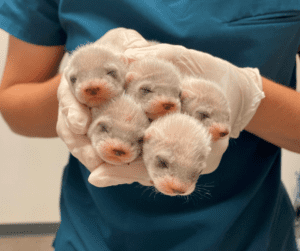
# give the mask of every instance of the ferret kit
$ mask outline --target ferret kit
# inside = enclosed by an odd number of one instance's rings
[[[211,150],[211,143],[230,135],[230,109],[225,95],[217,84],[206,80],[181,74],[179,69],[170,62],[160,59],[147,58],[131,62],[125,57],[121,49],[105,43],[101,45],[101,39],[95,42],[80,46],[71,54],[68,64],[63,73],[72,93],[80,104],[89,108],[91,120],[87,135],[100,158],[107,163],[115,165],[122,165],[134,161],[138,156],[142,156],[149,176],[154,187],[160,192],[169,196],[185,196],[190,194],[194,191],[198,178],[206,166],[206,161]]]

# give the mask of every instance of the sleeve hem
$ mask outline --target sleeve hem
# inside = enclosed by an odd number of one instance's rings
[[[19,39],[32,44],[46,46],[52,46],[65,45],[66,39],[66,35],[63,29],[52,20],[43,16],[43,14],[40,14],[40,22],[38,21],[39,19],[38,15],[32,17],[33,10],[28,10],[26,14],[15,11],[10,10],[4,4],[0,12],[0,28],[2,29],[11,35]]]

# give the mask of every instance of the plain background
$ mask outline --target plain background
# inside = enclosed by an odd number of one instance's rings
[[[61,179],[63,168],[67,164],[69,155],[68,150],[63,141],[58,138],[45,139],[41,138],[30,138],[18,135],[11,131],[0,114],[0,224],[35,223],[48,223],[60,221],[59,206],[59,202],[61,183]],[[300,155],[283,149],[283,155],[282,178],[291,198],[294,203],[298,189],[298,177],[297,173],[300,172]],[[8,34],[0,29],[0,79],[2,79],[3,70],[5,63],[7,50]],[[300,64],[298,64],[298,78],[300,82]],[[300,83],[298,83],[298,89],[300,89]]]

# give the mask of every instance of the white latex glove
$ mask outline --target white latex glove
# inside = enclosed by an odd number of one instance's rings
[[[128,164],[120,165],[113,165],[106,163],[101,165],[90,174],[88,181],[95,186],[100,187],[104,187],[122,184],[130,184],[137,181],[141,184],[145,186],[153,186],[150,182],[150,178],[144,164],[142,157],[138,157],[137,159],[132,162]]]
[[[71,154],[79,160],[91,173],[91,183],[101,187],[123,184],[128,184],[136,181],[146,185],[148,180],[150,179],[143,163],[138,160],[134,161],[128,165],[126,165],[126,172],[123,166],[114,166],[107,164],[97,155],[96,150],[92,147],[90,139],[86,135],[92,119],[90,109],[86,106],[79,103],[71,91],[65,78],[64,74],[62,74],[61,82],[57,92],[57,96],[59,103],[58,119],[56,129],[58,135],[66,144]],[[123,28],[119,28],[107,32],[103,37],[96,41],[98,43],[102,43],[107,45],[111,44],[118,47],[119,51],[124,51],[128,48],[136,48],[139,46],[148,46],[148,42],[138,33],[133,30]]]
[[[150,45],[150,43],[146,40],[136,31],[131,29],[124,28],[120,27],[122,28],[118,28],[110,30],[103,36],[94,43],[98,44],[105,45],[105,46],[112,47],[120,52],[124,52],[128,49],[146,47]]]
[[[248,124],[254,115],[261,101],[265,96],[262,87],[262,78],[257,68],[241,68],[234,65],[229,62],[206,53],[186,48],[178,45],[160,44],[141,48],[129,49],[125,51],[125,56],[134,60],[146,57],[154,57],[164,59],[169,61],[176,65],[183,74],[195,76],[199,76],[205,79],[216,82],[223,89],[229,103],[231,111],[231,131],[229,136],[212,144],[212,150],[207,163],[207,168],[204,173],[212,173],[218,166],[222,157],[228,146],[229,141],[229,137],[238,138],[239,134]]]
[[[97,167],[103,163],[92,146],[90,141],[86,134],[88,127],[91,122],[91,116],[89,108],[79,103],[71,91],[67,82],[63,74],[59,86],[57,95],[59,102],[58,119],[56,129],[58,136],[63,140],[74,157],[75,157],[91,172]]]

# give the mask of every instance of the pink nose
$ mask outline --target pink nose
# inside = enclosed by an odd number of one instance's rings
[[[127,155],[126,154],[125,152],[121,150],[113,149],[114,154],[117,156]]]
[[[95,87],[93,88],[89,88],[85,89],[85,93],[91,96],[93,96],[97,95],[100,90],[100,88],[99,87]]]
[[[175,104],[171,103],[165,103],[162,105],[165,110],[170,110],[175,107]]]
[[[177,195],[184,194],[186,191],[180,189],[176,189],[172,188],[171,189],[174,194],[179,194]]]
[[[181,195],[186,193],[188,188],[188,186],[182,183],[176,179],[165,179],[164,181],[159,184],[160,191],[161,191],[167,194],[172,195]]]

